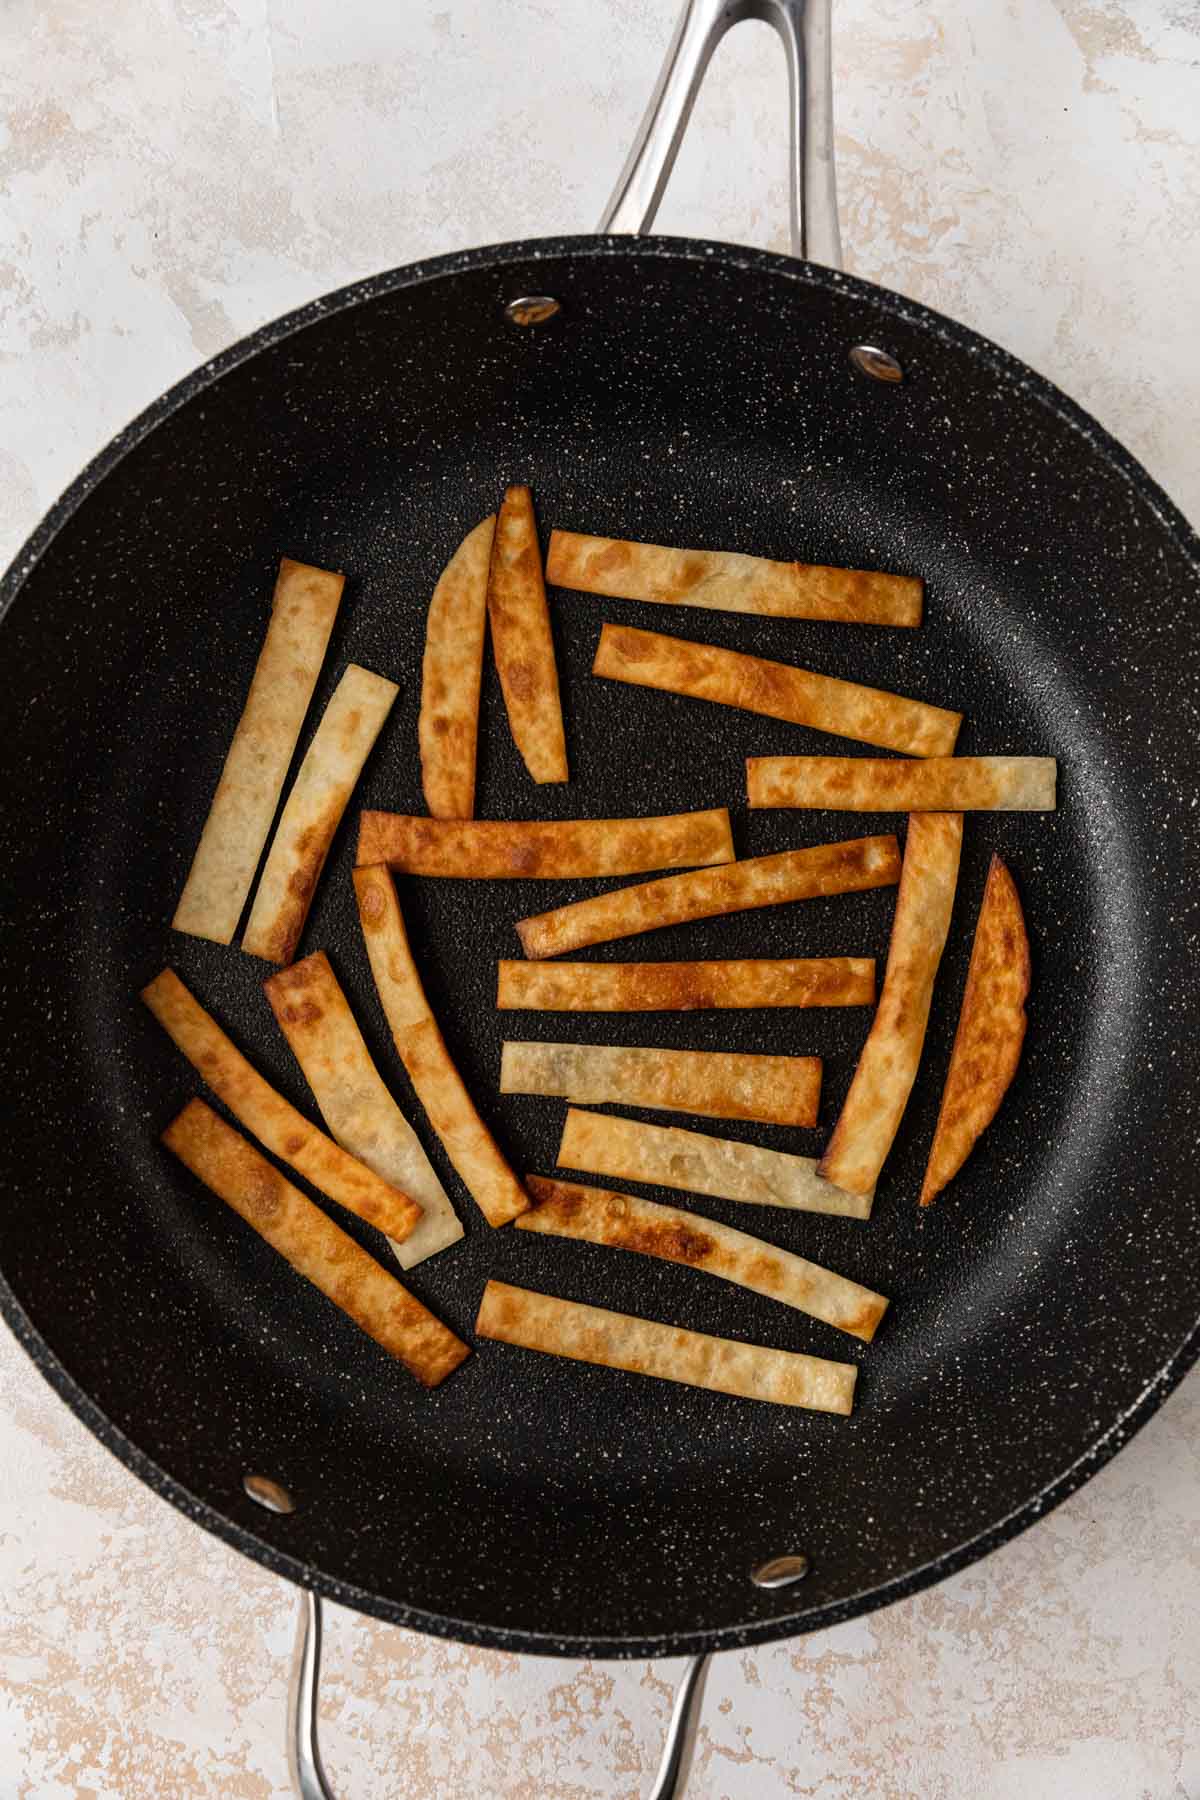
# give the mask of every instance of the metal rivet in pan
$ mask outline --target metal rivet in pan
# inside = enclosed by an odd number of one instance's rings
[[[292,1514],[296,1509],[296,1505],[289,1491],[281,1484],[266,1476],[255,1473],[248,1473],[243,1478],[243,1486],[247,1495],[267,1510],[277,1514]]]
[[[802,1554],[791,1554],[779,1556],[764,1562],[751,1571],[751,1580],[756,1586],[766,1589],[777,1589],[789,1586],[807,1576],[810,1566],[808,1558]]]
[[[867,344],[857,344],[849,350],[849,359],[853,367],[864,375],[874,380],[895,384],[904,380],[904,372],[902,366],[891,354],[876,346]]]
[[[561,303],[549,295],[534,295],[515,298],[504,305],[505,317],[512,323],[521,327],[540,325],[557,315],[561,309]]]

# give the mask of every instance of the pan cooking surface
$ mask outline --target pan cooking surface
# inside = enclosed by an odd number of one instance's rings
[[[171,1498],[262,1560],[383,1617],[512,1647],[631,1655],[778,1635],[859,1610],[966,1560],[1059,1497],[1127,1434],[1192,1357],[1199,1247],[1187,1092],[1196,1026],[1195,542],[1145,475],[1053,392],[980,341],[874,289],[756,253],[648,239],[513,247],[390,277],[199,379],[61,512],[57,535],[10,574],[0,699],[6,976],[0,1004],[0,1077],[14,1116],[1,1141],[0,1264],[34,1352],[96,1430]],[[609,618],[747,650],[965,710],[960,750],[1057,755],[1061,809],[1054,815],[969,815],[956,910],[919,1079],[867,1224],[682,1199],[880,1290],[894,1302],[874,1346],[682,1267],[485,1225],[429,1130],[388,1041],[358,933],[349,878],[357,805],[423,811],[415,728],[426,602],[448,555],[512,480],[532,483],[540,525],[922,574],[928,617],[916,633],[766,620],[552,594],[572,782],[535,790],[510,740],[494,670],[485,666],[477,813],[542,818],[664,812],[729,803],[739,856],[904,826],[890,816],[746,812],[746,754],[861,749],[774,721],[590,677],[600,623]],[[378,1061],[443,1176],[468,1229],[465,1243],[405,1277],[418,1296],[467,1337],[488,1275],[635,1314],[860,1363],[859,1405],[848,1421],[737,1401],[487,1344],[429,1397],[160,1150],[156,1136],[200,1083],[137,1002],[138,988],[168,960],[270,1079],[310,1113],[313,1106],[261,992],[265,964],[167,930],[259,647],[279,553],[347,570],[348,590],[303,744],[348,659],[399,680],[403,689],[335,846],[301,948],[328,950]],[[867,1009],[638,1016],[495,1013],[495,960],[520,953],[512,921],[610,884],[401,881],[399,893],[429,995],[466,1084],[518,1170],[553,1172],[563,1104],[496,1093],[503,1037],[819,1053],[827,1060],[818,1131],[676,1121],[813,1155],[829,1135],[870,1020]],[[1000,1115],[961,1175],[925,1215],[916,1205],[991,851],[1013,866],[1031,930],[1035,973],[1024,1062]],[[595,960],[853,954],[886,955],[894,889],[701,922],[581,953]],[[753,1564],[791,1550],[813,1560],[805,1587],[771,1595],[748,1583]],[[899,389],[863,381],[845,355],[858,341],[883,342],[907,370]],[[555,294],[563,314],[538,331],[505,326],[500,303],[523,290]],[[240,1488],[249,1469],[286,1482],[300,1510],[266,1521]]]

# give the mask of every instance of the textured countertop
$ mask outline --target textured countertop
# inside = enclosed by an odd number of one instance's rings
[[[6,561],[53,497],[112,432],[188,369],[278,312],[378,268],[477,242],[592,227],[622,160],[672,23],[673,0],[500,0],[487,8],[371,0],[7,0],[0,18],[0,548]],[[970,0],[942,9],[913,0],[835,0],[838,143],[847,266],[965,320],[1047,373],[1127,443],[1193,520],[1200,520],[1200,14],[1193,0]],[[1194,1374],[1119,1459],[1038,1527],[976,1567],[909,1602],[819,1636],[717,1660],[711,1675],[688,1800],[965,1800],[1197,1800],[1200,1784],[1200,1379]],[[0,1800],[284,1800],[284,1694],[294,1601],[289,1589],[180,1519],[93,1442],[5,1335],[0,1335]],[[324,1718],[325,1759],[339,1796],[377,1800],[597,1800],[642,1793],[655,1766],[678,1664],[588,1665],[514,1658],[426,1640],[330,1609]],[[770,33],[747,25],[717,55],[660,228],[785,247],[783,66]]]

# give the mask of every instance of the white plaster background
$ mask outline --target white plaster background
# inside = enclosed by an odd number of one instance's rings
[[[6,560],[57,492],[115,429],[195,363],[283,309],[372,270],[462,245],[593,225],[623,155],[672,23],[673,0],[503,0],[439,9],[401,0],[0,0],[0,548]],[[963,318],[1048,373],[1123,438],[1193,519],[1200,519],[1200,11],[1194,0],[837,0],[836,70],[844,229],[851,267]],[[712,1676],[689,1800],[1198,1800],[1200,1787],[1200,1383],[1194,1376],[1119,1460],[1029,1535],[927,1595],[818,1637],[718,1660]],[[280,1584],[180,1520],[92,1442],[6,1337],[0,1337],[0,1800],[285,1800],[282,1716],[293,1599]],[[466,1651],[332,1612],[327,1653],[325,1757],[340,1794],[377,1800],[607,1800],[639,1794],[654,1768],[677,1666],[561,1664]],[[782,72],[770,34],[748,25],[719,54],[660,222],[664,228],[784,247]]]

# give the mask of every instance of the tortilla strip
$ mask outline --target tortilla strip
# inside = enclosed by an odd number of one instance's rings
[[[953,757],[901,760],[809,756],[747,757],[747,795],[750,808],[828,809],[864,812],[978,810],[1011,811],[1053,811],[1056,804],[1057,763],[1055,758],[1015,756]]]
[[[224,1201],[300,1274],[315,1286],[429,1389],[437,1386],[471,1353],[468,1347],[203,1101],[193,1098],[162,1135],[162,1142],[208,1187]]]
[[[386,867],[355,868],[354,881],[361,927],[378,994],[399,1055],[417,1095],[450,1160],[491,1226],[501,1226],[528,1208],[528,1198],[479,1115],[451,1059],[424,992],[413,958],[393,882]]]
[[[508,1041],[502,1045],[500,1092],[561,1097],[586,1104],[612,1104],[689,1113],[710,1118],[754,1120],[786,1126],[813,1127],[817,1121],[822,1069],[819,1057]]]
[[[381,1178],[350,1155],[305,1118],[258,1073],[169,967],[142,991],[141,999],[228,1110],[272,1152],[339,1204],[396,1240],[406,1240],[421,1218],[421,1208],[414,1199]]]
[[[963,715],[885,691],[692,640],[611,624],[603,625],[592,674],[738,708],[916,756],[951,754]]]
[[[854,1365],[725,1339],[561,1299],[492,1280],[485,1287],[475,1329],[481,1337],[582,1362],[642,1374],[741,1397],[849,1415],[858,1371]]]
[[[318,952],[268,978],[263,985],[277,1021],[298,1062],[333,1138],[346,1150],[382,1178],[411,1196],[422,1208],[422,1217],[408,1239],[391,1245],[402,1267],[408,1269],[464,1237],[462,1226],[416,1134],[378,1073],[344,994],[325,953]]]
[[[955,894],[962,841],[963,815],[956,813],[914,813],[909,820],[904,860],[879,1005],[835,1130],[819,1166],[821,1175],[839,1187],[856,1194],[872,1192],[902,1118],[918,1069],[926,1033],[934,983],[949,928]]]
[[[323,661],[344,586],[344,576],[284,558],[280,562],[268,627],[242,713],[235,730],[197,849],[171,924],[174,929],[227,945],[233,938],[265,843]]]
[[[287,800],[257,890],[241,947],[248,953],[276,963],[290,963],[294,957],[330,847],[359,776],[399,691],[397,684],[351,663],[343,674],[309,746]]]
[[[487,602],[493,652],[513,739],[533,780],[539,784],[567,781],[568,767],[555,654],[530,489],[526,486],[509,486],[498,516],[492,553]]]
[[[607,597],[777,617],[913,627],[921,623],[923,584],[918,578],[774,560],[735,552],[680,549],[554,530],[551,536],[545,578],[554,585]]]
[[[418,733],[424,798],[432,816],[442,818],[471,818],[474,808],[478,713],[487,612],[488,575],[496,520],[493,513],[467,535],[439,577],[430,603],[426,627]]]
[[[796,849],[615,890],[520,920],[515,927],[527,958],[538,959],[672,925],[754,908],[895,884],[899,877],[901,862],[896,836],[884,835]]]
[[[1029,945],[1021,904],[1011,873],[998,855],[993,855],[977,925],[965,989],[940,1111],[919,1202],[927,1206],[961,1168],[978,1139],[995,1116],[1018,1067],[1026,1028],[1024,1004],[1029,992],[1031,970]]]
[[[875,966],[873,958],[843,958],[634,963],[564,963],[503,960],[498,963],[497,1009],[582,1012],[630,1012],[777,1007],[872,1005],[875,999]]]
[[[734,1228],[679,1209],[634,1196],[528,1174],[524,1182],[535,1203],[516,1223],[519,1228],[641,1253],[701,1270],[773,1299],[870,1343],[888,1304],[886,1298],[827,1269]]]
[[[562,821],[443,821],[379,811],[362,811],[356,861],[360,866],[385,863],[399,872],[428,876],[473,879],[570,879],[624,875],[664,869],[731,863],[734,856],[728,810],[716,809],[659,817]]]
[[[820,1178],[815,1159],[677,1128],[587,1112],[570,1107],[567,1114],[557,1159],[559,1165],[590,1173],[641,1182],[745,1203],[864,1219],[870,1216],[873,1193],[849,1193]]]

